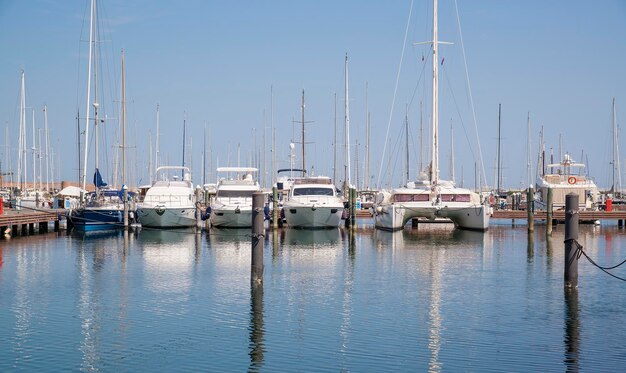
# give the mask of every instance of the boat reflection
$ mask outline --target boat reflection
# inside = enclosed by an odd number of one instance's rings
[[[480,232],[456,229],[449,230],[440,226],[444,224],[434,224],[424,227],[425,223],[417,229],[405,229],[394,232],[379,230],[374,230],[372,234],[377,247],[389,247],[395,249],[405,249],[416,248],[422,246],[433,246],[445,248],[458,247],[473,248],[484,247],[488,239],[489,232]]]
[[[287,228],[281,231],[280,240],[282,245],[297,245],[300,247],[310,247],[317,248],[315,247],[333,246],[341,241],[341,229],[339,228],[316,230],[310,230]]]
[[[192,270],[197,258],[196,249],[195,235],[193,230],[142,230],[136,243],[141,250],[145,266],[145,279],[148,288],[157,294],[159,299],[166,299],[172,304],[179,302],[183,304],[188,297],[188,291],[192,284],[193,271]],[[165,312],[174,311],[167,309],[167,304],[154,302],[154,312]]]

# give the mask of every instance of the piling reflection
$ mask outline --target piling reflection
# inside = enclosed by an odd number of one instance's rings
[[[264,358],[265,348],[264,339],[265,329],[264,331],[263,287],[262,283],[260,284],[251,284],[250,314],[249,335],[250,342],[249,345],[249,349],[250,365],[248,371],[251,372],[260,372],[264,363]]]
[[[568,372],[579,372],[580,340],[580,323],[579,316],[578,289],[575,287],[565,287],[564,290],[565,314],[565,325],[564,330],[565,334],[564,339],[565,348],[564,355],[564,363]]]
[[[532,264],[534,259],[534,235],[531,231],[527,236],[527,262],[528,264]]]

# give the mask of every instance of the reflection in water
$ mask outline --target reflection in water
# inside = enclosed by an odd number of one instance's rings
[[[579,371],[580,326],[578,296],[578,289],[575,287],[564,287],[565,313],[565,332],[564,341],[565,345],[564,362],[568,372],[575,372]]]
[[[336,245],[340,240],[340,228],[312,230],[287,228],[283,230],[284,234],[283,243],[287,245],[293,245],[313,247],[313,248],[318,247]]]
[[[82,339],[80,345],[80,349],[82,353],[82,363],[81,370],[86,371],[93,371],[98,370],[98,365],[100,361],[99,348],[101,305],[99,294],[98,287],[93,284],[95,281],[89,268],[87,254],[89,241],[83,241],[81,247],[79,255],[77,257],[78,262],[79,290],[78,309],[81,321],[81,331]],[[94,241],[94,254],[92,267],[94,270],[93,275],[95,276],[102,267],[104,262],[102,252],[103,241]]]
[[[250,341],[249,347],[250,365],[248,371],[255,372],[261,371],[264,361],[264,354],[265,350],[264,341],[264,326],[263,293],[263,284],[251,284],[250,315],[249,337]]]
[[[139,244],[142,249],[143,258],[146,265],[145,272],[148,288],[161,295],[168,294],[168,296],[162,298],[172,304],[186,300],[188,296],[187,292],[191,285],[192,279],[192,273],[191,269],[195,260],[195,235],[193,230],[141,230]],[[162,312],[165,304],[155,304],[155,311]]]
[[[443,253],[440,249],[432,252],[429,270],[432,282],[431,285],[429,314],[429,338],[428,347],[431,353],[429,361],[429,372],[440,372],[442,367],[439,359],[439,354],[441,347],[441,332],[443,319],[440,311],[442,294],[441,295],[442,285],[441,276],[444,271],[443,264]]]
[[[344,358],[343,365],[344,366],[348,365],[345,359],[350,352],[350,331],[352,326],[353,308],[354,273],[354,267],[356,247],[356,234],[350,232],[348,239],[348,257],[349,259],[346,264],[346,270],[343,291],[343,296],[341,308],[341,323],[339,332],[341,339],[341,345],[340,350],[342,358]]]
[[[533,262],[534,256],[534,233],[530,231],[527,235],[527,263],[530,264]]]

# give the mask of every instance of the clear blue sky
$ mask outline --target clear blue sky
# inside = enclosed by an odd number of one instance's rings
[[[180,164],[183,118],[188,123],[188,149],[192,143],[194,183],[202,182],[201,160],[203,128],[207,122],[208,147],[212,150],[211,168],[237,164],[237,147],[241,145],[240,165],[248,165],[254,145],[253,127],[257,135],[256,145],[261,149],[262,129],[270,126],[270,85],[273,89],[273,106],[279,167],[287,167],[293,119],[299,120],[302,88],[306,93],[307,140],[307,167],[314,166],[317,174],[333,175],[334,93],[338,95],[338,141],[343,144],[343,67],[345,52],[349,55],[350,104],[353,151],[358,141],[360,179],[363,175],[365,87],[367,81],[372,130],[371,151],[373,181],[377,180],[409,9],[410,1],[151,1],[99,0],[103,44],[103,85],[108,85],[108,117],[118,117],[121,48],[125,48],[128,123],[129,169],[133,184],[148,183],[149,130],[155,139],[157,102],[161,108],[161,163]],[[611,173],[611,99],[617,98],[618,124],[626,117],[626,1],[459,1],[459,10],[480,141],[488,184],[494,185],[494,173],[498,103],[502,104],[503,185],[516,188],[526,184],[527,115],[530,111],[532,130],[532,159],[536,162],[540,126],[545,128],[546,146],[558,152],[560,133],[563,137],[563,148],[580,161],[581,151],[600,187],[609,186]],[[43,127],[42,105],[48,105],[50,136],[63,180],[77,180],[76,111],[85,112],[86,52],[88,0],[52,1],[0,0],[0,116],[3,138],[8,124],[12,160],[17,158],[20,70],[26,71],[27,106],[36,108],[36,127]],[[469,104],[453,1],[440,0],[440,39],[455,43],[440,49],[445,60],[441,78],[441,175],[449,175],[450,121],[454,128],[456,180],[474,186],[474,160],[479,153]],[[419,100],[424,100],[424,122],[427,127],[430,100],[423,78],[418,82],[428,55],[425,47],[412,44],[430,39],[430,0],[415,0],[388,144],[382,182],[389,183],[389,170],[394,169],[392,184],[397,185],[404,167],[394,148],[401,134],[406,104],[411,103],[409,118],[411,133],[411,175],[416,175],[419,154]],[[108,144],[104,172],[111,178],[117,124],[112,120],[107,123]],[[6,170],[5,144],[2,140],[2,167]],[[338,166],[341,170],[343,151],[339,148]],[[621,140],[622,158],[626,157],[626,146]],[[89,180],[93,163],[88,164]]]

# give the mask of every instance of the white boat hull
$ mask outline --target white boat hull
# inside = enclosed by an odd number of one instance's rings
[[[308,229],[325,228],[335,228],[339,227],[341,221],[341,217],[343,213],[343,206],[310,206],[306,205],[296,206],[285,205],[283,209],[285,214],[285,218],[288,226],[294,228],[304,228]]]
[[[374,209],[374,213],[375,227],[379,229],[394,231],[403,229],[407,222],[414,218],[420,217],[434,220],[437,218],[447,218],[451,220],[457,228],[463,229],[483,231],[487,230],[489,225],[489,214],[488,207],[484,205],[458,206],[449,207],[431,206],[415,206],[391,203],[382,205]]]
[[[177,228],[190,227],[194,226],[196,222],[195,213],[195,207],[175,207],[153,206],[139,206],[137,209],[137,214],[142,226],[158,228]]]
[[[252,227],[252,209],[212,209],[210,217],[211,226],[215,227],[234,228],[248,228]]]

